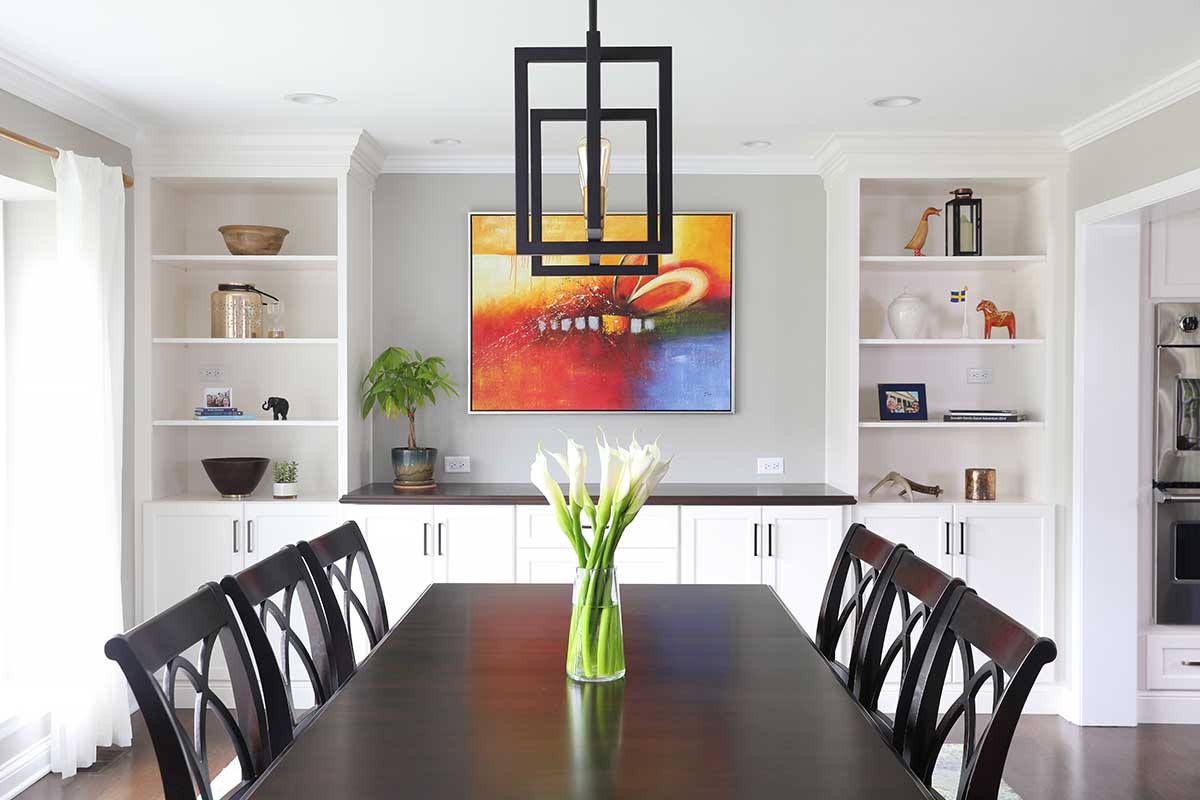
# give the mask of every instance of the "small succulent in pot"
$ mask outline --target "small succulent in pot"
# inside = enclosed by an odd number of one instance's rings
[[[273,491],[273,497],[283,499],[293,499],[298,497],[298,462],[290,460],[275,460],[273,464],[273,474],[274,478]]]
[[[361,411],[365,420],[376,405],[390,419],[397,419],[402,412],[408,418],[408,446],[392,448],[392,463],[395,476],[394,487],[398,489],[414,489],[427,488],[435,484],[432,479],[437,448],[418,447],[415,420],[417,410],[437,402],[436,392],[441,391],[446,397],[458,395],[457,384],[451,380],[442,357],[425,357],[418,351],[410,352],[402,348],[389,347],[378,356],[362,381]]]

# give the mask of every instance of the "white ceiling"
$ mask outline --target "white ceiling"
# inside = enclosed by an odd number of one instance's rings
[[[607,44],[674,46],[675,153],[700,156],[761,154],[740,146],[747,139],[773,140],[770,156],[810,156],[832,131],[920,130],[925,131],[1058,132],[1200,58],[1200,5],[1194,0],[1077,0],[788,2],[784,0],[600,0],[600,29]],[[215,0],[202,4],[139,0],[58,0],[42,14],[15,0],[0,4],[0,51],[68,84],[81,87],[146,128],[240,131],[364,127],[393,155],[505,155],[512,151],[512,46],[582,45],[587,23],[586,0],[402,0],[393,3],[364,0]],[[534,77],[534,104],[582,105],[582,68],[542,68]],[[606,105],[653,105],[649,67],[606,70]],[[329,93],[341,99],[333,106],[300,106],[281,100],[289,92]],[[925,101],[912,108],[879,109],[867,100],[889,94],[915,94]],[[462,138],[459,148],[435,147],[431,138]]]

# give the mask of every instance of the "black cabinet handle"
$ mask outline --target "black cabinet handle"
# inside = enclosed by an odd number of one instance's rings
[[[945,555],[951,555],[951,524],[948,520],[945,524],[946,531],[945,536]]]
[[[247,523],[247,553],[254,553],[254,531],[253,520],[249,520]]]
[[[235,554],[239,552],[239,520],[233,520],[233,551]]]
[[[442,540],[443,523],[439,522],[437,525],[437,555],[442,556],[443,554],[443,538]]]
[[[965,522],[959,522],[960,530],[960,540],[959,555],[965,555]]]
[[[423,523],[423,556],[429,556],[429,547],[430,523]]]
[[[768,523],[767,526],[768,535],[767,542],[767,554],[769,557],[773,557],[773,523]]]
[[[759,523],[753,523],[752,539],[753,557],[759,557],[758,547]]]
[[[1183,660],[1181,663],[1182,666],[1189,667],[1200,667],[1200,660]]]

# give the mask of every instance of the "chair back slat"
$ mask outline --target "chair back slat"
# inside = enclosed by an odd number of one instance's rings
[[[289,545],[233,576],[226,576],[221,583],[241,621],[261,679],[264,699],[274,741],[291,741],[299,719],[295,703],[292,669],[292,655],[298,659],[312,690],[317,705],[322,704],[350,675],[341,676],[332,657],[333,639],[313,578],[297,547]],[[292,612],[298,600],[303,617],[307,643],[297,634]],[[272,647],[268,628],[278,629],[278,647]]]
[[[207,742],[208,715],[212,712],[230,737],[240,767],[242,786],[252,783],[283,749],[271,741],[265,707],[249,654],[235,618],[218,584],[208,582],[196,593],[126,633],[108,640],[104,653],[122,668],[145,721],[155,750],[166,800],[214,800],[209,777]],[[232,711],[212,689],[210,675],[213,650],[219,644],[226,663],[234,701]],[[174,712],[174,692],[181,674],[195,692],[194,725],[189,735]],[[184,654],[195,645],[200,646],[198,666]],[[164,671],[161,686],[154,676],[160,669]]]
[[[818,618],[814,639],[818,650],[832,665],[840,667],[837,661],[837,649],[849,622],[853,620],[851,631],[856,631],[863,620],[870,595],[879,573],[896,551],[896,545],[872,532],[863,525],[856,523],[849,528],[835,557],[827,583]],[[848,674],[850,667],[841,667]]]
[[[356,664],[349,622],[356,617],[364,628],[370,648],[374,648],[389,629],[387,613],[377,570],[365,539],[357,523],[351,521],[310,541],[299,543],[298,547],[312,575],[330,629],[333,653],[339,676],[352,674]],[[360,598],[353,588],[356,571],[361,578],[364,597]],[[342,596],[343,605],[338,602],[338,591]]]
[[[949,611],[931,626],[928,647],[912,679],[913,699],[904,724],[902,755],[906,762],[928,785],[940,750],[954,726],[961,720],[964,728],[963,761],[957,800],[996,800],[1009,747],[1026,700],[1042,668],[1056,659],[1056,648],[1052,640],[1038,636],[982,599],[971,588],[954,587]],[[942,693],[953,656],[957,652],[963,664],[963,690],[944,713],[939,714]],[[978,726],[977,697],[986,686],[991,689],[993,696],[988,723]],[[988,658],[978,669],[974,666],[973,648]]]
[[[898,676],[901,689],[896,710],[897,718],[904,718],[911,700],[912,686],[907,686],[905,680],[913,663],[919,663],[928,645],[922,641],[934,621],[949,610],[949,590],[964,585],[961,579],[951,577],[906,548],[890,566],[881,572],[869,604],[867,615],[855,640],[856,653],[852,663],[854,667],[850,689],[855,698],[878,719],[884,719],[878,712],[881,692],[898,660],[900,667]],[[887,731],[899,744],[904,727],[889,725]],[[897,630],[890,640],[891,622],[898,621]]]

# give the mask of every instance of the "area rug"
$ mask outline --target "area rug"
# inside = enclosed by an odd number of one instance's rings
[[[947,743],[942,747],[933,772],[932,781],[932,788],[947,800],[954,800],[957,795],[959,780],[962,767],[963,748],[961,744]],[[1021,800],[1020,796],[1006,783],[1002,781],[996,800]]]

